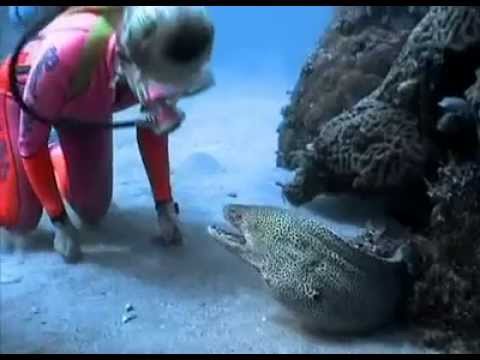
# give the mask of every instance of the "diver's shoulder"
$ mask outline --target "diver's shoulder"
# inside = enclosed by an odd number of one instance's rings
[[[80,32],[86,32],[91,31],[94,26],[102,15],[98,12],[82,10],[83,7],[70,7],[70,9],[56,16],[51,22],[45,29],[46,31],[55,30],[66,30],[70,29],[75,30],[80,30]]]
[[[56,43],[58,47],[66,47],[72,49],[76,48],[81,49],[86,40],[90,35],[99,18],[99,15],[89,12],[77,12],[69,14],[62,14],[58,16],[47,26],[41,31],[41,36],[48,42]]]
[[[47,27],[41,32],[42,44],[42,52],[48,52],[54,49],[64,64],[68,64],[72,66],[77,63],[83,52],[88,39],[91,33],[92,28],[98,15],[86,13],[78,13],[56,19]]]

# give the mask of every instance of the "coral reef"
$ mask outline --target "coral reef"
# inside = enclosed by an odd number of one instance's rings
[[[294,168],[293,158],[296,150],[302,150],[317,134],[318,127],[344,110],[350,108],[380,85],[400,51],[413,27],[418,23],[428,10],[427,6],[338,6],[334,18],[327,31],[314,52],[303,67],[298,84],[293,92],[291,102],[283,111],[284,120],[279,129],[279,149],[277,161],[281,167]]]
[[[480,143],[479,139],[480,93],[480,6],[432,6],[404,41],[397,39],[402,48],[391,62],[388,72],[374,74],[369,84],[377,82],[374,90],[354,86],[357,80],[364,85],[367,72],[358,70],[358,63],[343,63],[347,58],[337,51],[345,38],[337,34],[340,30],[350,32],[353,25],[364,26],[367,17],[360,7],[353,7],[345,14],[345,25],[337,19],[314,58],[309,60],[302,74],[291,104],[284,112],[285,119],[280,128],[278,165],[295,170],[295,180],[283,186],[284,195],[293,205],[300,205],[323,193],[342,193],[353,192],[365,195],[384,194],[391,202],[391,214],[403,223],[415,226],[416,234],[405,237],[416,245],[420,259],[417,277],[408,308],[408,317],[421,334],[418,338],[427,346],[448,352],[480,352]],[[363,245],[381,254],[392,242],[383,243]],[[339,107],[331,109],[329,96],[338,100]],[[338,62],[337,67],[326,65],[329,56],[332,63]],[[370,59],[373,68],[383,68]],[[355,36],[361,36],[362,31],[351,31]],[[349,86],[353,95],[348,98]],[[373,11],[363,7],[365,13]],[[346,78],[347,71],[353,78]]]
[[[384,80],[377,89],[350,108],[320,125],[311,144],[295,152],[292,158],[292,168],[296,168],[296,176],[293,182],[284,186],[284,194],[292,204],[299,205],[309,201],[317,194],[329,192],[352,192],[369,194],[376,193],[392,195],[392,212],[401,222],[414,226],[425,226],[428,222],[428,216],[431,206],[426,196],[425,178],[434,180],[439,163],[445,160],[451,138],[436,131],[436,123],[441,114],[437,103],[446,96],[463,96],[465,89],[475,82],[475,70],[480,62],[479,40],[480,36],[480,15],[476,7],[458,6],[436,6],[432,8],[412,31],[408,39]],[[398,209],[408,209],[401,214]],[[415,204],[408,204],[411,199]],[[410,209],[419,210],[412,213]]]
[[[459,164],[452,162],[439,169],[439,179],[430,186],[429,193],[435,204],[431,218],[431,225],[424,237],[416,237],[415,241],[423,257],[421,274],[415,285],[414,295],[410,302],[409,311],[413,324],[421,329],[423,334],[422,339],[425,345],[450,352],[480,352],[480,279],[479,275],[480,259],[480,168],[478,161]]]

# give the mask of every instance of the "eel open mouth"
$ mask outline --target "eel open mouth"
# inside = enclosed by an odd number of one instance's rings
[[[226,244],[235,245],[245,245],[246,241],[245,237],[237,230],[226,229],[217,225],[209,225],[208,228],[208,232],[212,237],[221,242]]]
[[[243,247],[247,244],[247,240],[242,229],[242,225],[244,222],[244,217],[249,207],[247,206],[230,204],[223,207],[223,216],[225,220],[225,224],[221,226],[215,225],[209,225],[208,230],[209,234],[218,241],[227,246],[235,248]]]

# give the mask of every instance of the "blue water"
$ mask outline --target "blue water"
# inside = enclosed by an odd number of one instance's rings
[[[240,76],[261,78],[274,76],[284,79],[293,84],[297,79],[301,68],[306,58],[315,47],[318,40],[325,30],[333,14],[333,7],[329,6],[209,6],[208,8],[216,27],[216,41],[213,62],[214,68],[220,71],[236,72]]]

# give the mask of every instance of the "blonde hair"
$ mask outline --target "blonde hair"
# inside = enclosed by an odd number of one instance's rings
[[[118,38],[120,49],[140,70],[147,77],[160,82],[175,84],[187,82],[201,72],[205,64],[210,60],[214,37],[214,28],[208,17],[205,7],[197,6],[125,6],[123,19]]]

